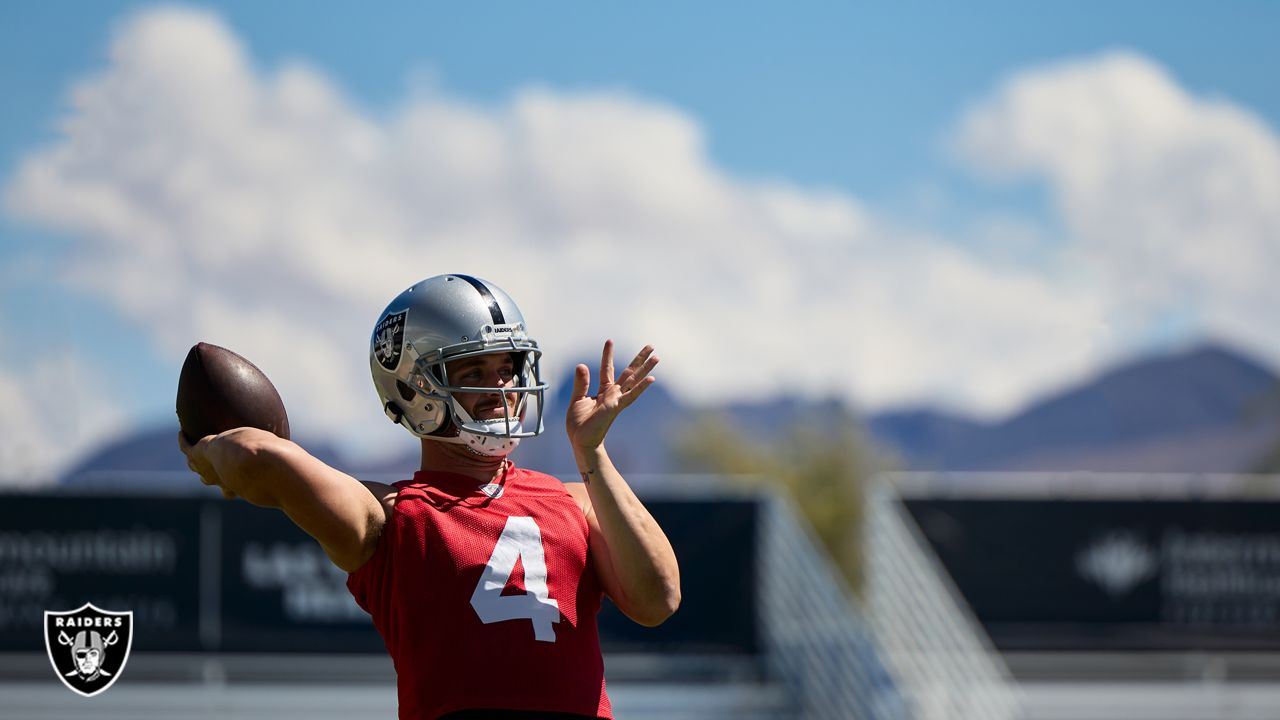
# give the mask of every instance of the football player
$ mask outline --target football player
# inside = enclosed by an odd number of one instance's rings
[[[521,440],[542,433],[545,385],[538,370],[541,353],[513,299],[492,283],[466,275],[442,275],[423,280],[398,295],[380,315],[370,341],[370,366],[386,416],[421,440],[421,469],[410,479],[390,485],[360,481],[322,463],[295,444],[264,431],[244,427],[201,439],[193,446],[178,438],[191,468],[226,495],[281,510],[318,541],[335,564],[349,573],[347,585],[359,605],[370,613],[396,666],[400,718],[529,717],[611,717],[595,617],[605,594],[632,620],[650,627],[664,622],[680,605],[679,565],[664,533],[610,461],[603,442],[613,421],[649,387],[658,358],[648,345],[615,377],[612,342],[604,342],[596,394],[589,394],[590,370],[577,366],[565,426],[583,482],[570,483],[514,465],[507,457]]]

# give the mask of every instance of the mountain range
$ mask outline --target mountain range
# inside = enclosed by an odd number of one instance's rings
[[[700,408],[688,407],[659,383],[648,390],[643,399],[621,415],[610,434],[610,455],[627,476],[657,476],[683,472],[677,449],[682,440],[697,442],[695,421],[706,412],[721,417],[752,443],[781,437],[799,425],[830,429],[848,421],[859,424],[870,442],[902,469],[952,471],[1067,471],[1181,473],[1251,472],[1280,445],[1280,375],[1245,354],[1221,345],[1205,345],[1176,353],[1141,358],[1105,371],[1091,379],[1042,398],[1008,418],[986,422],[926,407],[896,410],[860,417],[840,400],[771,399]],[[186,468],[175,446],[174,426],[138,432],[85,455],[62,479],[64,485],[84,487],[145,482]],[[571,383],[567,377],[548,393],[544,436],[524,442],[514,458],[523,465],[570,477],[576,474],[561,423]],[[300,440],[318,458],[358,476],[408,476],[418,464],[416,445],[407,440],[405,454],[374,465],[357,465],[344,458],[336,446],[319,438]]]
[[[1106,371],[1092,380],[1039,400],[1017,414],[997,422],[983,423],[923,408],[879,414],[869,419],[870,434],[902,456],[912,469],[965,470],[1071,470],[1109,472],[1248,472],[1256,469],[1264,456],[1280,443],[1280,377],[1256,361],[1220,346],[1203,346],[1182,353],[1146,358]]]

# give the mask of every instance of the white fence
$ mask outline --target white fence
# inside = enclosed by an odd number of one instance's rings
[[[908,716],[920,720],[1009,720],[1025,717],[1023,704],[1012,677],[898,499],[890,482],[880,479],[869,490],[866,530],[868,580],[866,603],[871,624],[906,700]]]

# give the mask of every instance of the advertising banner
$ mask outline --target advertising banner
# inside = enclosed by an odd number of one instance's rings
[[[907,499],[905,504],[955,583],[998,646],[1009,649],[1157,649],[1280,650],[1280,502],[1212,500],[970,499]]]
[[[132,611],[136,627],[133,640],[134,651],[186,649],[199,646],[199,501],[186,499],[90,498],[9,495],[0,500],[0,651],[28,651],[44,647],[44,612],[68,612],[90,603],[103,610]]]
[[[331,563],[319,545],[278,511],[218,499],[9,495],[0,504],[0,651],[46,652],[46,614],[72,612],[90,603],[105,612],[132,612],[132,651],[359,653],[386,652],[370,620],[346,591],[346,574]],[[750,653],[756,651],[756,507],[754,501],[650,501],[646,504],[667,533],[682,565],[683,603],[679,613],[657,629],[635,625],[606,600],[599,617],[601,641],[606,651],[654,651],[699,653]]]

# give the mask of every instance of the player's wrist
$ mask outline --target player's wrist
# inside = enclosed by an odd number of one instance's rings
[[[590,447],[574,446],[573,450],[577,467],[580,473],[597,473],[602,465],[607,461],[607,455],[603,443]]]

